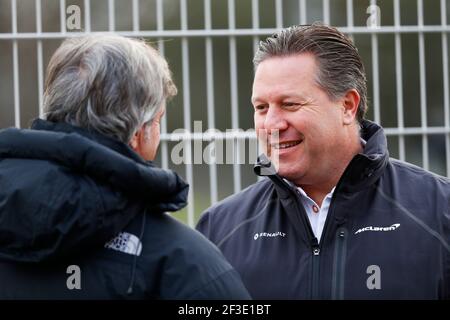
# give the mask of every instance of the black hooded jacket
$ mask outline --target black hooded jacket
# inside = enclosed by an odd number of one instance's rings
[[[369,121],[363,121],[362,138],[367,141],[363,152],[352,159],[338,183],[333,195],[320,241],[315,237],[296,188],[273,172],[268,177],[207,210],[200,219],[197,228],[216,244],[239,273],[253,298],[258,299],[435,299],[450,298],[450,183],[448,179],[433,174],[415,166],[389,158],[386,141],[382,128]],[[254,168],[257,173],[263,170],[270,174],[270,163],[260,163]]]
[[[126,145],[114,139],[63,123],[53,123],[37,119],[30,130],[9,128],[0,132],[0,299],[118,299],[122,298],[185,299],[243,299],[250,298],[239,277],[217,249],[199,233],[185,226],[169,216],[165,211],[177,211],[186,205],[188,186],[176,173],[155,167],[152,163],[144,161]]]

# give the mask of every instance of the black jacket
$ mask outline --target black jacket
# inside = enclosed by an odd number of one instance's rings
[[[240,274],[252,297],[258,299],[427,299],[450,298],[450,184],[448,179],[432,174],[412,165],[389,158],[384,134],[382,128],[366,120],[363,124],[362,136],[367,142],[363,153],[355,156],[346,169],[335,189],[320,242],[315,238],[296,189],[278,176],[274,174],[207,210],[196,227],[216,244]],[[255,167],[255,171],[261,170],[261,164]]]
[[[35,120],[31,130],[5,129],[0,132],[0,299],[39,299],[43,298],[70,299],[150,298],[161,299],[244,299],[249,297],[238,275],[215,247],[200,234],[171,218],[164,211],[177,211],[186,205],[188,185],[172,171],[162,170],[143,160],[126,145],[113,139],[66,124]]]

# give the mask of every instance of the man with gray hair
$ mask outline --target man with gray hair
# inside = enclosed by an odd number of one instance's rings
[[[365,119],[367,104],[367,92],[364,66],[356,48],[350,39],[335,28],[317,23],[309,26],[296,26],[284,29],[261,42],[254,58],[255,71],[252,100],[254,111],[255,128],[266,132],[269,152],[261,158],[254,171],[268,177],[207,210],[200,219],[197,228],[216,244],[239,273],[253,298],[262,299],[427,299],[450,298],[450,180],[404,162],[389,158],[385,134],[380,126]]]
[[[40,299],[44,298],[71,299],[143,299],[248,299],[249,295],[236,272],[226,261],[218,249],[197,232],[178,222],[164,212],[181,210],[186,204],[188,186],[176,173],[156,167],[153,163],[159,142],[160,122],[165,110],[166,100],[175,95],[176,91],[167,63],[153,48],[142,41],[111,35],[98,35],[70,39],[63,42],[49,62],[44,98],[44,119],[35,120],[30,129],[4,129],[0,134],[0,299]]]

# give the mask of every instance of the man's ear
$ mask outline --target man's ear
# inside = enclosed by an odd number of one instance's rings
[[[342,101],[344,109],[343,120],[343,124],[348,125],[354,123],[358,109],[359,104],[360,100],[360,96],[356,89],[352,89],[348,91],[347,92],[343,98],[343,101]]]
[[[129,145],[133,150],[137,152],[139,150],[140,142],[140,136],[142,128],[135,132],[135,133],[132,137],[129,143]]]

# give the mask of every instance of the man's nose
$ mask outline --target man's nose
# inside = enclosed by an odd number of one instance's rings
[[[278,107],[274,106],[270,106],[268,109],[264,122],[264,128],[269,132],[267,133],[271,134],[271,131],[276,131],[278,132],[287,129],[288,125],[288,124],[285,113],[284,114],[283,110]]]

